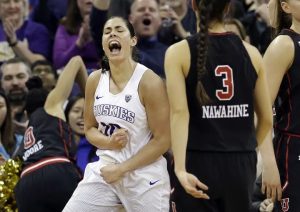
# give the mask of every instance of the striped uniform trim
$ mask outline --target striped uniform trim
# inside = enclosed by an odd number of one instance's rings
[[[22,172],[20,177],[22,177],[27,174],[34,171],[39,169],[43,167],[51,164],[67,162],[71,162],[68,158],[64,157],[50,157],[52,158],[47,158],[39,161],[33,164],[26,167]]]

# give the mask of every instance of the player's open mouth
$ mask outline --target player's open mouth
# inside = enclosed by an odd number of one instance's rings
[[[114,40],[109,42],[109,46],[108,46],[111,53],[116,54],[120,52],[121,48],[122,48],[120,43],[118,41]]]

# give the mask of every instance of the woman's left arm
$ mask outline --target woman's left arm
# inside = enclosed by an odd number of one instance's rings
[[[150,71],[146,71],[140,83],[139,91],[141,100],[144,104],[148,120],[148,124],[151,131],[153,135],[151,139],[143,148],[138,151],[136,155],[120,164],[111,166],[107,166],[101,169],[101,174],[107,183],[112,183],[118,180],[127,172],[132,171],[145,166],[154,162],[164,153],[170,148],[170,132],[169,105],[165,86],[163,81],[156,75]]]

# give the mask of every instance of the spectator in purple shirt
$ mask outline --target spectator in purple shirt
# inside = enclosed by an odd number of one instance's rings
[[[34,21],[42,24],[48,28],[51,37],[54,41],[54,37],[60,20],[66,15],[68,0],[34,0],[33,4],[31,6],[30,19]]]
[[[37,60],[46,59],[50,57],[51,44],[48,31],[43,25],[27,20],[26,19],[26,14],[28,10],[26,0],[0,0],[0,5],[0,64],[8,60],[17,56],[24,59],[31,64]]]
[[[89,17],[92,6],[92,0],[70,0],[68,3],[68,7],[66,16],[62,19],[55,36],[53,52],[53,64],[56,69],[62,68],[73,56],[80,55],[88,69],[93,69],[98,68],[98,62],[99,58],[97,54],[96,46],[92,39],[90,32],[89,23]]]

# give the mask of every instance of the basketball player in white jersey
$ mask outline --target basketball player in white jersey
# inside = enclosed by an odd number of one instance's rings
[[[102,42],[103,48],[108,60],[107,67],[103,66],[102,71],[97,71],[91,74],[87,81],[85,105],[85,133],[89,141],[98,148],[97,153],[99,161],[88,164],[84,176],[65,208],[63,212],[72,212],[93,211],[110,212],[119,211],[122,207],[131,212],[139,211],[148,212],[168,212],[169,205],[170,184],[166,161],[162,156],[168,149],[170,145],[169,108],[164,82],[153,72],[146,67],[134,61],[132,55],[133,49],[137,42],[132,25],[120,17],[113,17],[107,21],[104,27]]]

